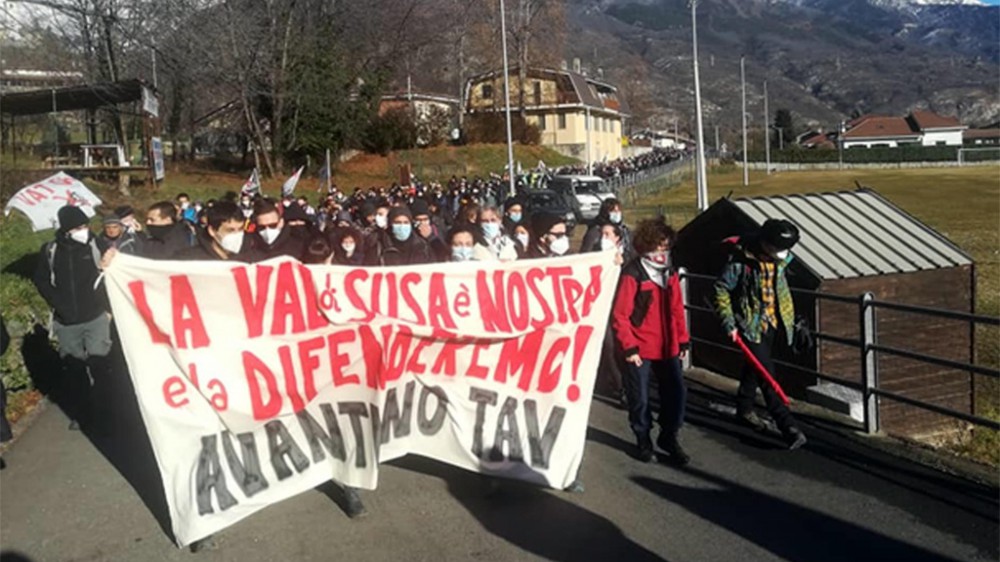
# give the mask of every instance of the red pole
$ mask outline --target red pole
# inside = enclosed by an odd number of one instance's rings
[[[785,405],[789,405],[789,399],[780,386],[758,359],[747,346],[741,337],[737,335],[735,340],[741,349],[745,357],[753,366],[767,381],[776,392]]]

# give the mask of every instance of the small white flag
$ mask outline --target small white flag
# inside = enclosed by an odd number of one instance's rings
[[[241,188],[241,194],[254,195],[260,192],[261,188],[258,171],[255,167],[251,175]]]
[[[282,189],[282,196],[289,196],[293,193],[296,186],[305,167],[306,166],[302,166],[283,184]]]

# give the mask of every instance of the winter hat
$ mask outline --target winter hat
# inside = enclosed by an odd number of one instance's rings
[[[283,217],[286,223],[290,221],[309,221],[310,219],[301,206],[296,203],[290,203],[284,210]]]
[[[363,218],[367,217],[371,215],[375,214],[376,208],[374,204],[370,201],[366,201],[362,203],[359,209],[359,216]]]
[[[343,222],[352,223],[353,219],[350,212],[346,210],[342,210],[338,212],[336,218],[336,222]]]
[[[417,199],[410,205],[410,209],[413,216],[430,215],[430,209],[428,204],[425,200],[421,199]]]
[[[524,207],[524,203],[521,198],[514,196],[516,197],[511,197],[506,200],[503,205],[505,210],[509,210],[512,206],[518,205]]]
[[[80,226],[89,224],[89,219],[81,209],[75,206],[67,205],[60,208],[57,213],[60,230],[67,232]]]
[[[391,209],[388,216],[388,220],[390,224],[398,217],[403,216],[407,217],[413,223],[413,215],[408,207],[404,206],[396,207]]]
[[[787,250],[791,248],[798,242],[800,237],[798,228],[788,220],[780,219],[769,219],[761,226],[760,235],[760,239],[764,242],[780,250]]]
[[[561,223],[565,223],[565,219],[557,214],[547,212],[535,213],[531,218],[531,226],[532,232],[536,238],[540,238],[544,236],[556,225]]]
[[[114,214],[110,215],[104,217],[102,222],[103,226],[116,225],[122,225],[122,221],[120,217]]]
[[[131,206],[127,205],[117,207],[114,211],[114,215],[121,219],[125,219],[124,218],[134,214],[134,210]]]

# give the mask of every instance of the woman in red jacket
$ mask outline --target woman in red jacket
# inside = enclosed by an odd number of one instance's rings
[[[646,463],[655,459],[651,435],[652,415],[649,403],[649,389],[652,376],[657,376],[660,399],[659,423],[661,430],[656,443],[676,464],[685,465],[690,459],[678,442],[678,433],[683,423],[686,398],[686,390],[680,360],[690,346],[678,276],[670,264],[669,251],[676,233],[661,218],[641,221],[634,234],[634,247],[638,256],[623,268],[612,316],[612,325],[627,364],[625,383],[629,409],[629,421],[637,440],[638,458]]]

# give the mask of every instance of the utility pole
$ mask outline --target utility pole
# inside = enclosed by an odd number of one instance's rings
[[[696,16],[698,0],[691,0],[693,63],[695,94],[697,139],[696,156],[696,177],[698,208],[701,212],[708,208],[708,198],[707,177],[704,146],[704,137],[698,57],[697,30],[697,20]]]
[[[721,149],[719,131],[719,127],[717,124],[714,128],[715,136],[714,134],[715,140],[715,149],[717,157],[721,157]]]
[[[506,119],[506,129],[508,156],[509,195],[512,197],[516,196],[515,182],[514,173],[515,175],[513,152],[512,133],[510,103],[509,74],[507,48],[505,14],[505,4],[504,0],[500,0],[502,47],[503,51],[502,55],[504,78],[505,109]]]
[[[844,165],[843,158],[843,139],[846,129],[844,120],[841,120],[838,135],[838,142],[839,164],[839,170],[843,170]]]
[[[158,88],[157,76],[156,55],[155,48],[151,48],[152,66],[152,82],[154,89]]]
[[[769,135],[770,127],[769,119],[768,96],[767,81],[765,80],[763,85],[764,91],[764,117],[765,139],[766,165],[766,174],[770,176],[771,170],[770,147]]]
[[[744,187],[748,186],[749,181],[748,172],[748,157],[747,153],[748,149],[747,136],[747,122],[746,99],[745,64],[745,57],[741,55],[740,64],[742,99],[742,140],[743,162],[743,183]]]

